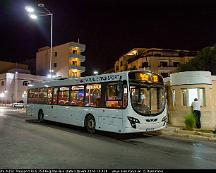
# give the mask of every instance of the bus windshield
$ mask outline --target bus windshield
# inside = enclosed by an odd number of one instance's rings
[[[145,71],[147,72],[141,72],[137,71],[139,72],[130,72],[129,75],[130,91],[131,99],[131,103],[134,110],[138,113],[142,115],[151,115],[153,116],[159,114],[164,110],[165,104],[165,89],[163,79],[160,75],[151,72]]]
[[[145,87],[137,85],[130,85],[131,101],[133,109],[138,113],[142,115],[156,115],[162,112],[164,108],[165,104],[165,95],[164,88],[162,87]]]

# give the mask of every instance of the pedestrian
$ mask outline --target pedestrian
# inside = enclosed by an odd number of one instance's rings
[[[200,105],[200,103],[196,97],[192,103],[193,112],[196,120],[196,128],[201,128],[201,124],[200,120],[201,116]]]

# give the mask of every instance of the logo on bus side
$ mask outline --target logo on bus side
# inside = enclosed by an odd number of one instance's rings
[[[78,82],[81,83],[86,83],[101,82],[112,81],[121,80],[122,78],[122,76],[120,75],[110,75],[106,76],[101,76],[87,77],[83,79],[79,79]]]

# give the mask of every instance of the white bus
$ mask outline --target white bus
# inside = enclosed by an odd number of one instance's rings
[[[27,115],[40,121],[46,120],[69,124],[77,126],[81,126],[86,128],[88,132],[93,133],[98,130],[120,133],[130,133],[150,131],[155,131],[166,127],[167,117],[164,80],[160,75],[147,71],[126,71],[122,72],[75,78],[69,78],[61,80],[54,80],[37,83],[30,85],[28,89],[28,94]]]

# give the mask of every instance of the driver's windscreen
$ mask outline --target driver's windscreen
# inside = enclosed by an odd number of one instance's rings
[[[153,87],[149,88],[145,87],[135,86],[131,85],[130,87],[131,97],[132,106],[135,110],[137,112],[141,114],[150,114],[148,115],[160,113],[163,110],[165,102],[164,89],[161,87]]]

